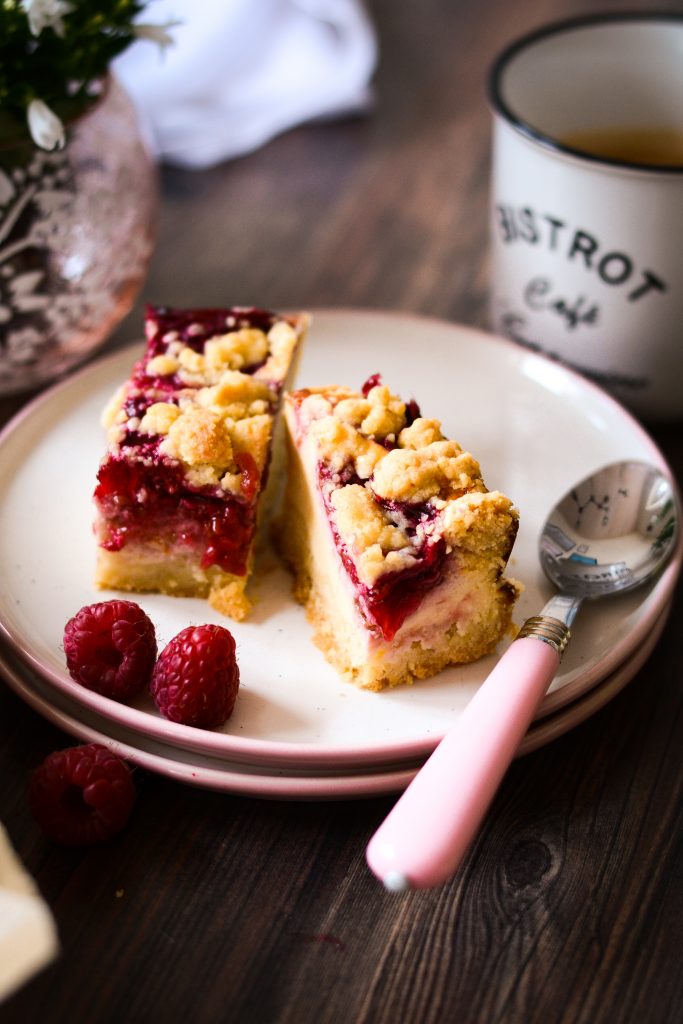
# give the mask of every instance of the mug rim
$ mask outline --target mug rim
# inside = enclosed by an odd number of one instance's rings
[[[489,71],[487,82],[488,101],[495,114],[500,116],[517,131],[531,141],[539,144],[553,152],[577,158],[589,164],[611,167],[624,171],[644,172],[668,175],[683,175],[683,164],[667,165],[628,161],[611,157],[599,156],[582,149],[568,145],[534,127],[510,108],[503,97],[501,82],[504,71],[514,57],[531,45],[543,39],[564,33],[573,29],[614,23],[673,22],[683,25],[683,14],[667,11],[623,11],[599,13],[573,17],[544,25],[517,38],[505,47],[495,59]]]

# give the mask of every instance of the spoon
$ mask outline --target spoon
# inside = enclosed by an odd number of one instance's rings
[[[537,616],[527,619],[519,633],[448,733],[409,785],[369,843],[366,854],[369,867],[388,889],[426,888],[443,883],[453,874],[474,836],[517,749],[555,675],[570,636],[570,629],[583,600],[624,593],[653,579],[669,559],[675,547],[678,529],[676,497],[671,483],[659,469],[641,462],[625,461],[604,467],[573,487],[550,513],[539,539],[539,558],[545,574],[559,590]]]

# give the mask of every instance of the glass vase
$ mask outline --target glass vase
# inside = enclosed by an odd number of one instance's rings
[[[128,312],[144,280],[153,246],[153,226],[157,189],[156,170],[142,139],[133,105],[117,81],[110,76],[94,108],[68,126],[63,150],[46,152],[27,142],[0,142],[0,395],[34,389],[63,375],[95,351]]]

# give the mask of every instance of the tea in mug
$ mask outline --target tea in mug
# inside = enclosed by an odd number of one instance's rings
[[[683,130],[664,128],[618,128],[617,127],[579,131],[564,136],[560,140],[563,144],[601,158],[616,160],[625,163],[668,167],[683,166]]]
[[[489,76],[489,97],[494,115],[492,181],[491,322],[495,332],[584,374],[647,420],[683,420],[683,347],[681,343],[683,235],[683,16],[639,13],[591,15],[544,26],[511,42],[495,61]]]

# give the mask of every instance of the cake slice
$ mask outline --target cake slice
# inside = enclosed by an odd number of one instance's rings
[[[283,389],[291,375],[308,321],[307,315],[283,316],[254,308],[184,310],[148,307],[146,317],[147,349],[104,413],[109,448],[100,466],[94,498],[96,507],[95,532],[98,544],[96,583],[99,587],[129,591],[151,591],[174,595],[207,596],[213,608],[235,619],[243,619],[251,606],[244,591],[252,564],[255,536],[272,454],[274,429]]]
[[[344,387],[301,389],[285,396],[289,467],[283,514],[277,529],[278,544],[295,577],[294,596],[306,606],[316,642],[330,662],[345,678],[373,691],[432,675],[450,664],[470,662],[493,650],[510,626],[519,586],[503,574],[518,528],[518,515],[508,497],[485,487],[477,461],[454,441],[445,439],[438,420],[423,418],[414,402],[400,401],[375,375],[359,394]]]

